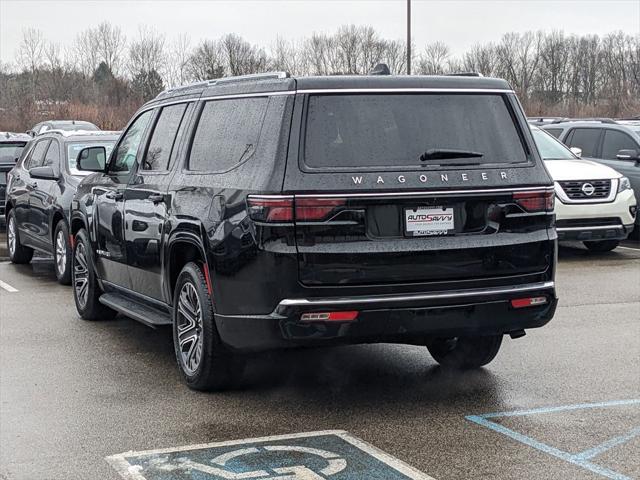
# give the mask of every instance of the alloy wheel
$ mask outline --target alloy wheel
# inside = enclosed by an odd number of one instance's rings
[[[67,247],[64,233],[61,229],[57,234],[56,241],[56,266],[59,276],[61,277],[65,274],[67,257],[66,259]]]
[[[9,252],[12,257],[15,253],[16,241],[16,229],[15,220],[12,215],[9,220],[7,231],[7,235]]]
[[[181,288],[178,300],[177,313],[177,333],[180,353],[180,357],[182,365],[187,374],[192,375],[196,372],[200,364],[202,356],[203,341],[202,326],[202,312],[200,302],[194,285],[187,281]]]
[[[73,278],[75,292],[77,300],[81,308],[85,307],[87,303],[89,290],[89,274],[88,265],[85,247],[83,243],[78,243],[75,250],[74,259],[74,280]]]

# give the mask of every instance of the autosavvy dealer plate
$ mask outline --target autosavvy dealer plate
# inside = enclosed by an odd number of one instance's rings
[[[407,236],[427,236],[446,235],[454,231],[454,210],[452,207],[448,208],[442,207],[419,207],[415,208],[405,208],[405,232]]]

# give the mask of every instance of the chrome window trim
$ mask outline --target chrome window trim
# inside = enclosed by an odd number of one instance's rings
[[[554,182],[554,187],[556,195],[563,204],[586,204],[609,203],[613,202],[617,195],[619,180],[618,178],[611,178],[611,188],[608,197],[602,198],[603,197],[598,198],[584,199],[581,200],[577,199],[571,199],[567,196],[558,180]],[[565,180],[568,181],[589,182],[592,180]]]
[[[297,93],[304,94],[337,93],[492,93],[496,94],[513,93],[515,91],[508,89],[458,88],[408,88],[397,87],[395,88],[346,88],[342,89],[338,88],[324,89],[320,88],[316,89],[303,89],[297,90]]]
[[[320,194],[295,194],[296,198],[347,198],[362,197],[371,198],[379,197],[384,198],[384,197],[440,196],[465,195],[490,194],[497,193],[514,193],[521,192],[542,191],[546,192],[554,190],[552,186],[540,186],[536,187],[499,188],[489,189],[477,189],[455,190],[434,190],[385,192],[373,193],[342,193]]]
[[[517,293],[555,288],[555,281],[548,281],[511,287],[496,287],[488,288],[426,293],[402,295],[383,295],[372,297],[328,298],[317,298],[285,299],[280,302],[276,308],[276,312],[281,311],[287,307],[312,307],[316,306],[327,307],[343,305],[360,304],[392,303],[397,302],[445,299],[467,298],[472,297],[482,297],[488,295]]]

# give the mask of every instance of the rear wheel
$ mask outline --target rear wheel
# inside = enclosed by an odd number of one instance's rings
[[[481,367],[490,363],[496,356],[500,348],[503,335],[495,335],[493,336],[482,336],[460,337],[440,338],[432,340],[428,347],[429,352],[436,361],[444,367],[458,369],[472,369]]]
[[[89,238],[85,230],[81,229],[76,235],[73,249],[72,270],[72,278],[74,298],[77,310],[81,318],[88,320],[110,319],[116,316],[117,312],[107,307],[99,302],[99,297],[103,293],[99,287],[91,258]]]
[[[14,211],[12,209],[7,216],[7,246],[11,262],[17,264],[25,264],[30,262],[33,256],[34,251],[31,248],[23,246],[20,241],[17,222]]]
[[[215,326],[212,302],[203,273],[197,264],[190,262],[183,269],[178,278],[174,294],[173,322],[174,346],[178,365],[188,386],[196,390],[221,390],[229,388],[240,380],[244,369],[243,359],[233,355],[225,349],[220,340]]]
[[[68,285],[71,284],[71,266],[72,252],[69,243],[69,235],[68,228],[63,220],[60,220],[56,226],[54,236],[54,259],[55,271],[58,282],[64,285]]]
[[[619,240],[606,240],[602,241],[587,241],[583,242],[587,249],[593,252],[600,253],[608,252],[616,248],[620,244]]]

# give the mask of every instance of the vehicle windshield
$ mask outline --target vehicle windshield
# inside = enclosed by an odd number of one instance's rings
[[[417,169],[441,165],[464,164],[507,164],[528,162],[527,156],[504,95],[499,94],[421,93],[402,94],[339,94],[313,95],[309,98],[304,151],[304,163],[310,169],[320,170],[399,169]],[[425,163],[425,152],[448,152],[432,156],[444,160],[439,162],[434,158]],[[456,158],[452,151],[462,152]]]
[[[4,164],[9,163],[13,164],[20,155],[25,145],[25,142],[21,142],[19,143],[0,143],[0,163]]]
[[[69,170],[72,175],[90,175],[92,172],[78,170],[76,167],[78,154],[83,149],[87,147],[100,146],[104,146],[106,150],[106,158],[108,158],[116,140],[99,140],[101,141],[87,142],[72,142],[67,145],[67,155]]]
[[[543,160],[559,160],[576,159],[577,157],[565,146],[551,135],[540,129],[536,128],[532,128],[532,133],[537,147]]]

